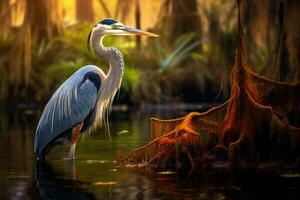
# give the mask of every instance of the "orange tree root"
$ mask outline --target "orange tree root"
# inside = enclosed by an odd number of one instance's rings
[[[190,174],[204,166],[217,166],[221,163],[231,163],[236,164],[242,162],[256,164],[284,159],[289,162],[299,162],[300,153],[300,129],[290,124],[288,119],[283,113],[276,110],[272,107],[272,102],[265,103],[260,97],[267,94],[256,93],[258,89],[249,88],[253,82],[247,82],[241,93],[241,86],[237,86],[236,90],[227,102],[219,106],[214,107],[208,111],[203,113],[193,112],[182,118],[170,120],[151,119],[151,135],[153,140],[141,147],[132,151],[130,155],[124,158],[120,159],[120,163],[136,165],[143,163],[148,166],[157,171],[173,170],[180,171],[186,171]],[[282,88],[287,87],[290,89],[298,90],[298,85],[293,85],[278,83]],[[266,81],[272,83],[263,77],[262,81]],[[276,88],[277,81],[274,83]],[[245,79],[248,81],[253,79]]]
[[[226,165],[227,163],[234,164],[248,163],[254,166],[263,163],[283,161],[291,166],[300,166],[300,127],[300,119],[299,115],[300,111],[300,83],[293,83],[277,82],[257,74],[251,71],[245,61],[244,51],[242,41],[242,32],[240,16],[240,0],[238,0],[238,43],[236,59],[231,74],[231,95],[228,101],[220,106],[216,106],[204,113],[193,112],[184,117],[170,120],[151,119],[151,134],[152,140],[144,146],[132,151],[130,155],[120,159],[120,163],[125,164],[149,166],[155,170],[167,170],[188,171],[190,175],[196,170],[202,167]]]

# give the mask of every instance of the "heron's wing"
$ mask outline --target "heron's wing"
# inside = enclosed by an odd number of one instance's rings
[[[47,104],[43,112],[36,131],[35,138],[34,146],[34,150],[40,157],[44,149],[47,145],[61,134],[71,128],[77,123],[82,122],[89,114],[93,109],[97,100],[97,94],[101,80],[98,74],[98,85],[94,82],[95,76],[92,81],[87,74],[94,72],[89,72],[84,75],[80,74],[74,74],[61,85],[53,95]]]

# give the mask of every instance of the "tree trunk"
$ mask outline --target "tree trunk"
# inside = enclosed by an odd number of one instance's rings
[[[77,21],[82,22],[92,22],[94,21],[94,17],[93,2],[92,0],[76,0],[76,17]]]
[[[186,33],[193,32],[196,34],[196,40],[201,38],[202,32],[202,28],[200,16],[197,7],[197,0],[165,0],[160,11],[160,14],[157,26],[161,31],[160,35],[166,42],[166,47],[171,46],[169,45],[174,43],[178,37]]]
[[[61,11],[59,7],[59,0],[25,0],[25,11],[23,24],[18,28],[14,35],[11,36],[13,42],[10,46],[7,52],[6,61],[8,68],[6,69],[8,78],[8,84],[3,91],[13,91],[9,94],[11,98],[19,98],[23,95],[26,96],[25,94],[21,94],[19,90],[26,91],[28,88],[30,78],[33,72],[32,55],[33,49],[36,48],[36,49],[48,42],[54,37],[58,35],[62,32],[62,18]]]
[[[243,11],[243,20],[245,32],[245,45],[248,52],[249,63],[252,67],[256,66],[255,71],[262,73],[267,76],[272,78],[272,74],[274,73],[274,68],[276,51],[278,47],[277,41],[279,37],[280,28],[279,27],[279,19],[278,15],[279,11],[279,0],[245,0],[242,7]]]
[[[26,10],[24,22],[23,26],[30,26],[30,30],[32,33],[33,38],[38,42],[39,42],[45,39],[48,40],[62,32],[62,18],[61,11],[59,7],[59,1],[57,0],[27,0],[26,3]]]
[[[278,53],[276,71],[274,77],[277,80],[285,81],[296,82],[300,80],[300,25],[299,21],[300,17],[300,1],[296,0],[286,0],[283,4],[283,14],[281,15],[282,27],[280,39],[280,44]]]
[[[136,28],[141,29],[141,17],[140,2],[139,0],[136,0],[135,11],[135,24]],[[140,36],[136,36],[136,44],[138,49],[140,49],[141,43],[141,38]]]
[[[7,37],[8,34],[10,29],[11,23],[11,14],[9,0],[2,0],[0,3],[0,32],[3,34],[0,34],[4,37]]]

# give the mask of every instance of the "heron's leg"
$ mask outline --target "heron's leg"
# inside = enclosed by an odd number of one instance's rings
[[[69,156],[68,156],[70,160],[71,160],[75,159],[75,152],[76,146],[80,133],[81,129],[83,125],[83,122],[77,124],[72,128],[71,139],[71,145],[69,153]]]
[[[69,173],[71,180],[75,181],[76,179],[76,165],[75,160],[69,160],[68,164],[70,165],[68,165],[69,169]]]

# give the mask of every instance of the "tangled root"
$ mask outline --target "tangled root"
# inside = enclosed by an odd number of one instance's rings
[[[296,166],[300,166],[300,121],[299,112],[300,114],[300,83],[290,83],[274,81],[255,73],[251,71],[245,61],[244,51],[242,41],[242,29],[240,17],[240,0],[238,0],[238,42],[237,53],[234,66],[231,73],[231,96],[228,101],[221,105],[214,107],[208,111],[203,113],[193,112],[182,118],[169,120],[151,119],[151,134],[152,140],[144,146],[132,151],[130,155],[120,159],[120,164],[131,165],[148,166],[157,171],[171,170],[186,171],[190,174],[201,167],[226,165],[227,163],[236,165],[242,162],[250,163],[254,165],[261,163],[283,161],[287,163],[292,163]]]

